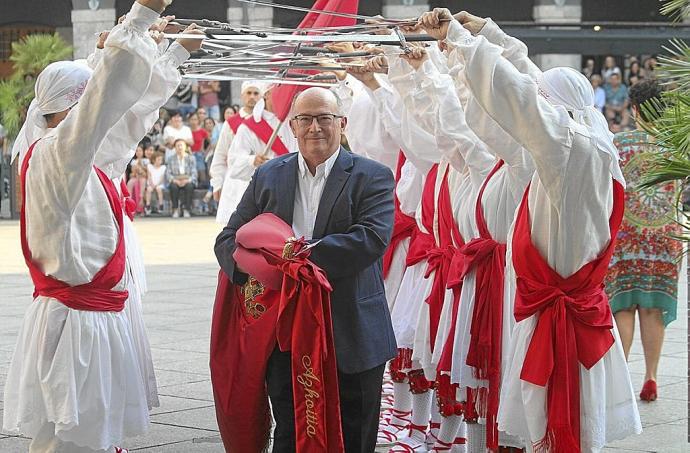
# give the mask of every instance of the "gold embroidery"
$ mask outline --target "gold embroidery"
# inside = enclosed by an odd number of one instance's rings
[[[283,259],[290,259],[294,258],[295,254],[295,244],[298,240],[294,237],[289,237],[287,239],[283,249],[282,256]]]
[[[306,421],[307,425],[306,430],[308,437],[314,437],[319,429],[319,420],[318,411],[315,407],[319,403],[317,400],[322,397],[319,392],[321,385],[319,378],[315,375],[311,359],[308,355],[303,355],[301,359],[304,372],[298,375],[296,379],[302,387],[304,393],[306,412]]]
[[[242,289],[244,296],[245,309],[248,315],[255,319],[259,318],[267,311],[265,306],[255,301],[257,297],[264,293],[264,286],[252,276],[250,276],[247,282]]]

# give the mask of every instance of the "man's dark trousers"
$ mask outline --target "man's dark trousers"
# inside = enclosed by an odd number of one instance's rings
[[[342,427],[345,453],[371,453],[375,451],[380,412],[381,392],[385,363],[370,370],[352,374],[338,372],[338,377]],[[268,390],[276,425],[274,433],[273,453],[295,453],[295,427],[290,352],[280,352],[277,347],[269,359],[267,373]],[[325,404],[333,404],[328,400]]]

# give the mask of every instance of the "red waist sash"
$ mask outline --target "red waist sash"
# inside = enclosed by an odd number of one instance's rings
[[[501,374],[502,333],[506,244],[500,244],[492,238],[487,226],[482,207],[482,196],[491,177],[504,165],[501,159],[486,178],[477,196],[475,215],[480,236],[465,244],[460,250],[464,258],[461,275],[463,279],[471,269],[476,269],[474,305],[471,321],[470,334],[466,364],[472,367],[476,378],[489,381],[488,392],[478,392],[477,402],[479,415],[486,418],[487,449],[498,450],[498,432],[497,417],[499,402]]]
[[[80,285],[72,286],[55,278],[44,274],[38,264],[33,261],[26,233],[26,215],[25,211],[26,197],[26,179],[30,161],[36,142],[30,148],[23,162],[20,176],[21,180],[22,194],[20,229],[22,252],[35,288],[34,297],[42,296],[56,299],[69,308],[77,310],[94,311],[121,311],[128,297],[127,290],[118,291],[112,289],[122,280],[125,270],[126,259],[124,237],[123,210],[119,194],[113,182],[98,167],[93,167],[96,172],[105,191],[118,228],[118,238],[115,250],[108,262],[99,271],[90,282]]]
[[[447,284],[452,260],[456,254],[457,249],[456,244],[462,246],[463,242],[453,216],[448,183],[448,167],[446,167],[439,190],[437,206],[438,214],[438,229],[439,243],[427,251],[428,266],[424,278],[429,278],[433,272],[432,288],[425,302],[429,305],[431,350],[433,351],[437,335],[441,312],[444,304]]]
[[[126,215],[133,221],[137,206],[136,203],[129,192],[126,184],[122,178],[120,181],[121,201],[122,207]]]
[[[417,226],[414,217],[406,215],[400,210],[400,203],[396,192],[394,195],[395,211],[394,226],[392,236],[388,247],[383,258],[383,273],[384,279],[388,277],[394,254],[398,247],[404,239],[411,238]],[[400,151],[397,162],[395,178],[396,184],[400,181],[403,166],[406,160],[402,151]]]
[[[603,357],[614,343],[612,315],[603,284],[624,210],[624,188],[614,179],[613,184],[614,204],[609,223],[611,241],[596,259],[586,264],[570,277],[564,278],[551,268],[532,243],[528,202],[529,186],[526,191],[517,216],[512,245],[513,249],[513,261],[517,277],[517,287],[515,305],[515,318],[519,322],[537,313],[538,319],[522,368],[521,379],[542,387],[547,386],[547,425],[545,437],[534,446],[538,451],[563,452],[580,452],[580,398],[579,363],[589,369]]]
[[[412,237],[417,227],[415,219],[402,213],[399,209],[396,209],[395,214],[393,231],[390,243],[383,258],[383,277],[387,279],[393,259],[393,255],[401,243],[406,239]]]

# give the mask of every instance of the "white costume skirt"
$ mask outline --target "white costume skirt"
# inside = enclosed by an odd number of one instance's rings
[[[420,309],[429,293],[431,288],[432,280],[423,278],[427,267],[427,262],[424,260],[412,266],[408,267],[405,271],[391,315],[393,328],[398,348],[413,348],[416,328]]]
[[[475,303],[476,281],[476,271],[472,270],[466,275],[461,292],[461,299],[458,311],[457,327],[455,332],[453,362],[451,370],[451,382],[460,384],[460,386],[473,388],[488,387],[488,380],[477,379],[474,375],[474,368],[467,365],[466,361],[470,342],[470,333]],[[511,333],[515,324],[513,312],[515,288],[515,279],[509,269],[506,269],[505,278],[503,282],[504,291],[502,324],[501,375],[505,376],[511,360]]]
[[[236,209],[249,184],[249,181],[226,177],[222,186],[221,197],[218,206],[216,222],[226,226],[232,214]]]
[[[581,442],[582,452],[599,452],[607,443],[640,433],[642,429],[634,393],[618,332],[614,322],[613,334],[616,341],[602,359],[589,370],[580,365],[580,396]],[[503,379],[498,420],[500,430],[518,436],[524,440],[528,447],[542,439],[545,435],[547,418],[547,389],[522,381],[520,375],[527,350],[536,325],[538,315],[536,314],[516,324],[513,334],[511,352],[513,359]]]
[[[130,319],[137,317],[133,312],[96,312],[71,310],[53,298],[38,297],[27,309],[8,373],[4,396],[4,413],[3,426],[5,430],[34,437],[46,423],[55,423],[55,436],[62,440],[96,450],[104,450],[120,443],[122,439],[146,432],[149,424],[147,390],[144,385]]]
[[[388,275],[384,282],[385,292],[390,312],[392,312],[402,281],[406,267],[406,261],[410,243],[410,239],[406,238],[399,243],[395,251],[394,250]]]
[[[453,290],[446,290],[442,310],[440,315],[434,347],[432,352],[430,339],[431,335],[430,330],[430,321],[429,306],[425,301],[420,308],[415,335],[412,360],[419,362],[428,380],[436,380],[437,368],[445,342],[450,330],[453,296]],[[433,284],[433,273],[428,279]]]
[[[141,297],[145,295],[148,289],[147,284],[144,261],[137,235],[132,222],[127,216],[124,216],[124,235],[127,261],[131,269],[131,275]]]

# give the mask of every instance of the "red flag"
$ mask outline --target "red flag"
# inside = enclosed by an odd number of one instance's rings
[[[357,14],[359,0],[317,0],[314,5],[297,27],[298,30],[320,27],[328,27],[351,26],[357,23],[355,19],[322,14],[318,11],[327,11],[352,14]],[[272,90],[273,113],[282,121],[288,116],[293,97],[309,86],[287,85],[279,85]]]

